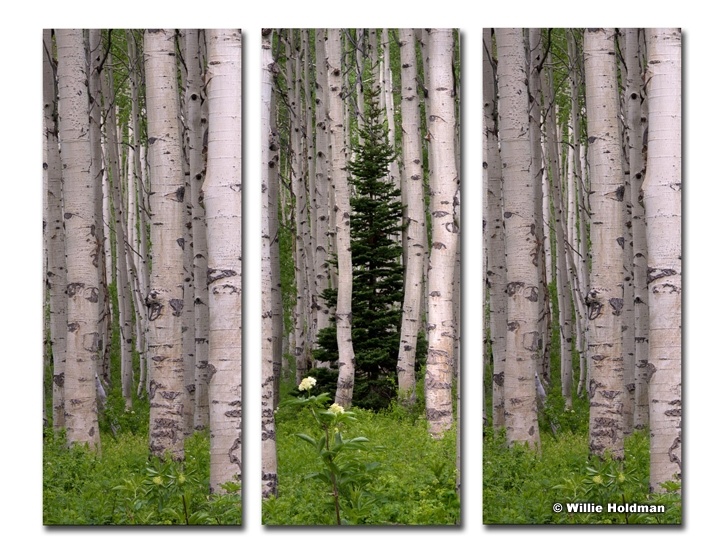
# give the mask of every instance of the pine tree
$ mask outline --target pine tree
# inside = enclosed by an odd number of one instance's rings
[[[379,89],[375,89],[367,93],[366,119],[355,145],[357,155],[348,165],[349,181],[355,194],[351,201],[351,248],[353,264],[352,337],[356,359],[354,406],[376,409],[386,407],[396,395],[395,373],[402,309],[403,291],[402,246],[396,237],[402,232],[400,192],[393,180],[388,178],[390,164],[396,154],[388,139],[387,129],[378,102]],[[331,326],[320,331],[318,341],[320,348],[314,352],[317,360],[337,362],[336,330]],[[336,291],[326,288],[322,297],[332,306],[336,301]]]

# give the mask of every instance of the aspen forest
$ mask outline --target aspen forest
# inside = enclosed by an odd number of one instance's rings
[[[241,30],[149,29],[145,30],[47,29],[43,33],[43,82],[44,288],[43,521],[45,525],[234,525],[241,524],[242,428],[242,163]]]
[[[460,520],[460,221],[460,52],[458,32],[451,29],[263,29],[261,54],[262,244],[262,518],[265,525],[458,525]]]
[[[681,29],[485,29],[483,30],[483,148],[485,308],[483,515],[484,523],[675,524],[681,523],[682,413],[682,358],[681,141]]]

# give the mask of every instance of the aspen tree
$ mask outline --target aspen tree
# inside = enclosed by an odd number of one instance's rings
[[[681,143],[682,130],[681,121],[681,29],[648,29],[647,33],[648,55],[648,67],[645,78],[648,100],[648,128],[647,173],[643,186],[646,211],[648,256],[647,273],[649,308],[649,352],[648,356],[650,449],[650,491],[661,492],[660,484],[681,477],[682,454],[681,419],[682,412],[681,367],[682,333],[681,329],[682,299],[681,206],[682,202]]]
[[[539,334],[537,326],[538,274],[532,260],[538,255],[539,244],[536,239],[535,202],[534,197],[537,192],[530,174],[531,152],[529,139],[528,98],[526,82],[524,41],[521,29],[497,29],[496,33],[498,66],[498,107],[500,154],[502,163],[503,207],[507,277],[507,326],[505,378],[505,420],[508,443],[525,443],[539,448],[540,440],[537,416],[535,373],[539,348]]]
[[[641,201],[641,189],[645,176],[645,164],[642,148],[644,130],[643,119],[643,101],[639,36],[639,29],[630,28],[625,30],[627,73],[627,81],[625,91],[625,103],[627,114],[625,120],[627,129],[629,156],[629,194],[632,205],[633,265],[634,294],[633,301],[635,319],[634,328],[635,365],[634,369],[635,399],[633,427],[637,429],[648,426],[647,364],[648,360],[648,297],[647,274],[647,243],[644,205]]]
[[[92,449],[100,450],[100,436],[98,424],[95,381],[101,353],[100,335],[98,330],[99,314],[99,288],[98,267],[102,245],[97,241],[99,221],[96,216],[96,196],[99,192],[91,175],[92,151],[89,136],[89,105],[87,85],[86,55],[82,30],[58,30],[56,35],[58,59],[58,125],[63,173],[63,199],[67,280],[67,352],[64,384],[65,422],[68,443],[88,444]]]
[[[457,243],[459,231],[455,205],[459,200],[459,177],[455,156],[455,100],[452,70],[454,45],[452,29],[430,29],[428,33],[428,68],[426,85],[428,90],[427,112],[428,116],[429,157],[431,161],[430,186],[431,195],[432,237],[428,275],[428,353],[425,380],[426,412],[430,435],[438,439],[453,425],[452,397],[452,386],[455,362],[453,358],[456,327],[453,310],[453,290]]]
[[[614,29],[586,29],[584,39],[588,143],[588,159],[590,164],[592,269],[586,301],[590,328],[587,352],[592,360],[589,385],[590,417],[590,453],[597,455],[608,454],[616,458],[623,458],[623,414],[624,390],[622,344],[623,278],[623,261],[624,181],[618,119],[619,109],[617,87]]]
[[[415,38],[413,29],[401,29],[399,33],[400,39],[401,73],[401,97],[403,170],[402,187],[407,204],[406,217],[407,227],[405,232],[407,248],[405,271],[403,311],[397,367],[399,393],[401,401],[411,405],[415,403],[415,362],[418,334],[421,323],[421,308],[424,276],[423,272],[427,245],[426,214],[424,202],[423,172],[420,121],[420,102],[417,87],[418,78],[415,45]]]
[[[335,228],[338,271],[337,303],[335,316],[337,333],[339,374],[335,402],[346,408],[351,406],[354,386],[355,358],[352,340],[352,257],[350,247],[350,192],[346,170],[345,134],[346,130],[343,116],[342,75],[340,31],[336,29],[328,29],[326,42],[328,95],[328,119],[332,168],[332,181],[335,192]]]
[[[192,399],[194,403],[193,416],[193,427],[197,430],[206,428],[208,424],[207,371],[208,359],[208,316],[207,257],[207,239],[205,215],[205,207],[201,199],[201,191],[205,176],[205,163],[203,159],[203,84],[202,80],[203,60],[200,51],[200,31],[192,29],[185,30],[187,74],[185,96],[185,107],[187,115],[185,119],[189,166],[192,227],[193,233],[191,247],[193,254],[194,310],[194,332],[195,364],[194,389]]]
[[[485,241],[487,253],[484,276],[489,296],[489,331],[492,353],[492,413],[493,427],[497,429],[504,427],[504,388],[507,322],[506,313],[507,305],[505,289],[506,285],[505,252],[502,206],[501,163],[498,142],[495,62],[492,57],[493,49],[491,30],[487,28],[483,29],[484,42],[483,69],[484,156],[483,169],[485,200]]]
[[[261,404],[262,416],[262,496],[266,498],[277,495],[277,460],[275,426],[274,418],[275,400],[274,348],[275,338],[273,326],[273,285],[274,277],[271,262],[271,246],[275,239],[270,228],[270,222],[274,215],[277,220],[277,206],[271,203],[271,196],[277,196],[276,191],[271,191],[271,187],[277,184],[277,180],[271,178],[271,173],[276,172],[277,157],[276,152],[278,148],[272,131],[271,122],[273,95],[274,62],[271,50],[271,29],[264,29],[262,40],[261,136],[264,143],[262,147],[262,307],[262,396]]]
[[[174,30],[154,29],[145,31],[144,55],[145,59],[149,174],[153,193],[150,197],[152,258],[152,270],[146,303],[148,310],[149,328],[148,349],[151,362],[149,380],[150,422],[150,453],[162,457],[167,452],[177,459],[184,459],[184,426],[183,413],[185,396],[182,333],[183,294],[184,194],[185,190],[178,118],[179,109]]]
[[[208,168],[204,186],[207,225],[209,308],[209,350],[208,359],[211,457],[210,480],[211,491],[221,493],[220,485],[229,481],[240,480],[242,467],[241,447],[242,417],[242,250],[241,246],[242,186],[241,155],[242,109],[241,64],[242,56],[240,30],[208,30],[208,75],[206,79],[209,108],[208,147]]]
[[[56,431],[64,428],[64,387],[66,356],[67,326],[67,313],[65,253],[65,236],[63,225],[62,178],[60,152],[58,146],[58,116],[56,70],[53,42],[50,29],[44,29],[43,34],[43,92],[45,143],[45,160],[43,164],[47,206],[46,227],[45,231],[47,255],[46,284],[49,296],[50,336],[52,350],[53,368],[52,403],[53,427]]]

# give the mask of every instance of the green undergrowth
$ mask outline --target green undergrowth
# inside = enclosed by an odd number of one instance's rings
[[[43,456],[43,524],[48,525],[239,525],[241,521],[240,485],[228,484],[225,495],[209,495],[209,439],[206,433],[197,433],[187,439],[185,445],[186,457],[184,463],[156,459],[148,460],[147,435],[128,433],[102,435],[102,452],[100,456],[81,446],[67,447],[65,437],[61,434],[53,437],[51,433],[45,438]]]
[[[343,524],[370,525],[455,525],[459,523],[460,507],[456,491],[455,444],[456,438],[454,429],[439,440],[430,439],[425,418],[394,405],[380,413],[353,408],[355,419],[344,431],[348,437],[362,436],[368,439],[369,448],[358,453],[361,462],[373,465],[372,478],[341,502]],[[278,497],[265,500],[263,504],[263,523],[267,525],[332,525],[336,523],[333,499],[326,484],[312,475],[322,470],[317,453],[307,441],[298,438],[297,434],[311,433],[317,426],[310,411],[300,411],[280,408],[276,414],[276,428],[278,459]]]
[[[541,434],[542,450],[541,456],[523,446],[507,447],[504,435],[487,429],[484,441],[483,466],[483,520],[485,524],[679,524],[681,520],[681,502],[680,493],[675,483],[667,483],[664,494],[649,494],[649,438],[646,432],[637,432],[625,439],[625,461],[589,459],[588,454],[587,434],[565,432],[554,435],[545,433]],[[665,513],[645,513],[640,506],[664,506]],[[621,506],[620,511],[612,512],[610,506]],[[571,512],[573,506],[579,511]]]

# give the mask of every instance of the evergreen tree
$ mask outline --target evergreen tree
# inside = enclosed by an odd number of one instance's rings
[[[348,163],[349,181],[353,189],[351,227],[351,248],[353,264],[352,335],[356,358],[354,404],[359,407],[378,409],[387,406],[396,395],[395,372],[403,299],[403,270],[401,265],[402,247],[398,238],[402,230],[402,207],[399,188],[388,176],[390,163],[396,154],[388,139],[387,127],[378,104],[379,89],[375,89],[367,93],[365,123],[359,131],[354,160]],[[319,332],[319,349],[315,351],[316,360],[337,362],[337,345],[334,327],[327,327]],[[331,307],[336,303],[336,290],[326,289],[322,295]],[[321,383],[326,379],[319,375]]]

